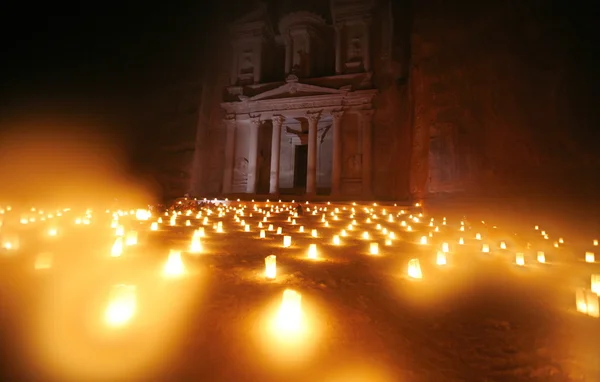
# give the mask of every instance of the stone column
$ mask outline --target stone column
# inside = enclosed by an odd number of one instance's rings
[[[258,140],[259,136],[258,131],[261,123],[260,116],[251,117],[250,124],[250,130],[248,146],[249,150],[248,155],[248,165],[247,188],[247,193],[255,194],[257,189],[258,163]]]
[[[371,57],[370,38],[371,40],[370,31],[371,19],[365,19],[364,22],[364,33],[363,37],[364,41],[363,48],[363,63],[365,71],[368,72],[371,70]]]
[[[279,192],[279,183],[280,161],[280,154],[281,132],[282,127],[285,117],[280,115],[277,115],[272,118],[272,134],[271,157],[270,180],[270,194],[277,195]]]
[[[343,65],[342,60],[342,37],[343,25],[339,23],[335,25],[335,70],[336,74],[342,74],[343,69],[342,68]]]
[[[313,113],[309,111],[306,115],[308,120],[309,129],[308,136],[307,180],[306,185],[306,192],[307,196],[312,196],[316,195],[316,186],[317,164],[317,125],[320,118],[320,112]]]
[[[223,189],[223,193],[227,194],[232,192],[233,171],[235,159],[235,149],[236,127],[236,122],[235,115],[231,114],[226,116],[224,120],[226,131],[225,154],[224,166]]]
[[[342,165],[342,139],[341,122],[343,114],[343,111],[332,111],[331,113],[333,120],[333,140],[332,163],[331,195],[335,197],[340,196]]]
[[[371,198],[372,194],[372,127],[372,119],[374,111],[372,110],[365,110],[360,113],[361,119],[362,141],[362,192],[365,199]]]

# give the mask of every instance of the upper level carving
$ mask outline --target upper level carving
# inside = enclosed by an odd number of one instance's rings
[[[370,18],[374,0],[331,0],[331,14],[324,17],[316,13],[305,11],[297,11],[281,15],[276,26],[272,24],[266,4],[234,22],[230,28],[232,44],[232,62],[230,86],[240,89],[239,94],[244,95],[243,87],[282,81],[287,76],[291,74],[303,80],[339,75],[367,73],[371,72],[371,47]]]

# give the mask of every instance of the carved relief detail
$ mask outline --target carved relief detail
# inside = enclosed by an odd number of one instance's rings
[[[247,158],[243,157],[239,157],[235,159],[235,163],[232,186],[234,192],[243,192],[246,190],[248,179],[248,170],[249,162]]]
[[[354,154],[347,157],[345,161],[345,166],[344,166],[347,170],[347,178],[360,178],[362,175],[362,154]]]

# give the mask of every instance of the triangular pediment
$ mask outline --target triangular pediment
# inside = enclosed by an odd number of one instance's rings
[[[263,92],[248,99],[251,101],[256,101],[260,100],[284,98],[307,96],[328,95],[336,94],[343,95],[348,92],[345,90],[333,89],[314,85],[298,83],[299,82],[289,82],[274,89]]]

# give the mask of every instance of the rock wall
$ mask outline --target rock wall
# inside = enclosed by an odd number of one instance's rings
[[[589,93],[581,84],[586,75],[576,52],[582,46],[562,9],[535,1],[492,1],[478,2],[421,0],[413,2],[411,31],[410,88],[413,127],[410,190],[415,197],[453,193],[496,195],[517,193],[570,191],[587,186],[586,179],[598,167],[592,158],[593,146],[587,145],[586,132],[594,122],[589,101]]]

